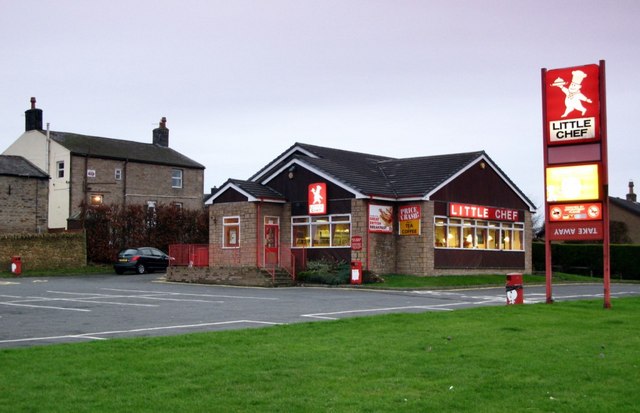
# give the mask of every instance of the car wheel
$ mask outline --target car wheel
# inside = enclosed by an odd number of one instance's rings
[[[124,271],[123,269],[115,269],[116,274],[121,275],[125,272]]]
[[[138,264],[136,267],[136,272],[139,274],[144,274],[146,270],[143,264]]]

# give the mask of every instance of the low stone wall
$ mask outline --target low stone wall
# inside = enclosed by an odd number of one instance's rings
[[[6,235],[0,236],[0,273],[10,273],[11,258],[15,256],[21,257],[22,273],[32,270],[45,270],[83,267],[87,264],[86,247],[86,238],[84,232],[77,233],[59,233],[25,234]]]
[[[253,286],[268,287],[272,286],[271,280],[267,277],[256,267],[227,267],[221,266],[205,267],[172,266],[167,269],[166,277],[167,281],[208,284],[232,285],[241,286]]]

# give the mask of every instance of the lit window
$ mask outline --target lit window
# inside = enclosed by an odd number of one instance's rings
[[[351,215],[346,215],[308,216],[302,216],[292,217],[292,247],[315,247],[319,248],[332,247],[349,247],[351,239],[350,228],[351,230]]]
[[[103,195],[101,194],[92,194],[90,197],[90,204],[93,206],[98,206],[103,204]]]
[[[223,248],[239,248],[240,236],[240,217],[236,216],[231,217],[223,217]]]
[[[60,178],[64,178],[64,170],[65,168],[64,161],[58,161],[56,164],[57,173],[57,177]]]
[[[182,188],[183,186],[183,171],[179,169],[173,169],[172,172],[172,188]]]
[[[454,249],[467,248],[493,250],[501,250],[524,251],[524,224],[516,222],[512,223],[486,221],[480,220],[465,220],[443,217],[434,217],[434,246],[437,248],[447,248]]]

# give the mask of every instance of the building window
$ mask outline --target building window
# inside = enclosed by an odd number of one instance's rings
[[[90,197],[90,204],[93,206],[99,206],[103,204],[103,195],[101,194],[92,194]]]
[[[240,216],[231,216],[229,217],[223,217],[223,248],[239,248],[240,236]]]
[[[173,169],[172,172],[172,188],[182,188],[183,186],[183,171],[179,169]]]
[[[181,202],[174,202],[173,205],[178,211],[182,211],[183,207],[183,203]]]
[[[350,247],[350,240],[351,216],[347,214],[341,215],[309,216],[300,216],[292,217],[292,247],[305,248]]]
[[[498,222],[479,220],[439,217],[436,216],[434,230],[434,246],[438,248],[465,249],[508,250],[517,251],[524,251],[524,224],[515,222]]]
[[[122,169],[118,168],[116,168],[114,172],[115,180],[118,180],[116,181],[122,180]]]
[[[57,161],[56,166],[57,174],[57,178],[64,178],[64,170],[65,168],[64,161]]]

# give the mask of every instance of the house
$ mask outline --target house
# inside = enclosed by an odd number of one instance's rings
[[[13,233],[39,233],[47,229],[48,206],[49,177],[46,173],[24,158],[17,156],[0,155],[0,234]]]
[[[210,266],[216,266],[216,272],[237,273],[238,268],[264,268],[302,266],[308,261],[325,259],[350,262],[377,273],[398,273],[425,276],[431,275],[524,272],[531,272],[532,215],[536,207],[517,187],[484,151],[398,159],[387,156],[355,152],[301,143],[296,143],[247,180],[228,179],[207,201],[210,217]]]
[[[3,154],[22,156],[50,175],[48,210],[49,229],[68,228],[68,220],[81,216],[84,207],[99,205],[144,205],[153,209],[158,203],[171,204],[190,209],[202,208],[202,198],[205,167],[169,147],[169,130],[166,126],[166,118],[162,118],[159,127],[153,130],[151,143],[147,143],[55,131],[43,128],[43,110],[36,108],[36,99],[31,97],[31,108],[25,112],[25,131]]]
[[[640,203],[637,202],[637,197],[634,191],[634,184],[632,180],[629,183],[629,191],[624,199],[616,197],[609,197],[609,211],[611,234],[611,242],[616,243],[621,243],[640,244]]]

